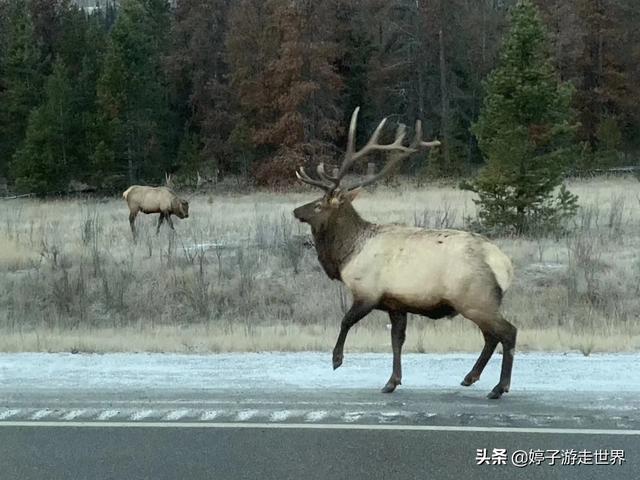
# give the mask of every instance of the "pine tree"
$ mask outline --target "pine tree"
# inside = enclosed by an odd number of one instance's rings
[[[73,90],[67,68],[60,59],[54,63],[52,75],[47,79],[45,91],[45,102],[31,113],[24,143],[15,154],[12,164],[12,170],[15,176],[16,188],[20,191],[43,193],[61,191],[66,187],[78,157],[78,149],[74,141],[78,127],[78,112],[74,111]]]
[[[512,25],[501,52],[499,66],[490,74],[486,84],[486,96],[481,114],[473,129],[487,164],[476,179],[466,186],[478,194],[479,220],[484,228],[491,229],[510,230],[518,234],[537,232],[559,227],[563,219],[575,211],[577,198],[562,186],[558,192],[575,147],[574,135],[576,128],[570,105],[573,88],[557,79],[546,45],[545,31],[538,12],[530,0],[522,0],[513,9],[511,19]]]
[[[179,147],[178,164],[188,173],[200,172],[208,176],[217,171],[226,173],[233,167],[231,149],[227,140],[233,128],[232,107],[232,98],[228,83],[228,67],[225,57],[226,16],[229,9],[229,0],[213,0],[205,2],[198,0],[178,0],[171,32],[171,50],[166,62],[173,88],[175,112],[178,117],[176,124],[185,125]]]
[[[126,182],[133,183],[145,179],[150,182],[158,181],[168,166],[170,149],[169,130],[169,104],[167,82],[162,65],[162,59],[168,48],[169,9],[167,0],[125,0],[111,34],[97,88],[99,138],[94,156],[96,178],[102,179],[104,186],[123,186]]]
[[[4,16],[3,27],[0,31],[0,41],[2,48],[0,55],[0,175],[12,173],[7,171],[7,165],[23,139],[31,110],[40,103],[42,96],[43,75],[41,69],[41,61],[40,52],[36,45],[34,26],[25,0],[10,0],[4,7]]]

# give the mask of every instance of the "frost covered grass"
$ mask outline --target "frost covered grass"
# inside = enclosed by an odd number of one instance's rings
[[[220,328],[207,323],[185,327],[166,325],[153,327],[93,328],[60,329],[56,328],[36,327],[23,332],[18,331],[4,332],[0,336],[0,352],[100,352],[213,353],[283,351],[287,352],[310,351],[323,351],[330,355],[337,335],[337,325],[328,326],[308,325],[256,326],[249,332],[243,327]],[[579,333],[565,328],[554,327],[549,329],[523,328],[519,330],[518,352],[535,351],[580,352],[586,355],[603,352],[621,352],[640,351],[640,335],[631,335],[619,330],[608,330],[599,335],[588,332]],[[452,320],[436,323],[417,320],[409,324],[404,351],[416,353],[437,353],[460,352],[478,353],[482,346],[482,338],[476,327],[466,320]],[[347,342],[347,352],[390,352],[390,341],[388,329],[378,321],[374,324],[362,325],[353,329]]]
[[[349,298],[340,285],[327,279],[308,244],[308,229],[293,219],[291,209],[318,196],[314,191],[301,190],[291,193],[211,194],[192,197],[190,219],[176,220],[176,235],[165,227],[155,237],[156,216],[138,216],[139,243],[132,243],[125,202],[120,199],[39,201],[18,199],[6,202],[0,216],[0,351],[137,351],[194,352],[331,350],[336,337],[340,318]],[[568,186],[580,196],[581,210],[573,222],[570,235],[558,238],[501,238],[493,239],[513,258],[516,278],[505,298],[505,314],[519,329],[519,349],[584,352],[640,350],[640,182],[632,178],[575,181]],[[445,185],[400,185],[362,194],[355,205],[367,220],[433,227],[463,228],[475,210],[471,194]],[[416,352],[479,351],[483,339],[474,325],[463,319],[433,321],[413,316],[405,349]],[[347,340],[348,351],[389,351],[390,345],[387,316],[376,312],[361,322]]]

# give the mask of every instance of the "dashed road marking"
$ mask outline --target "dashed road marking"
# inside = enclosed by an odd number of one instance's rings
[[[96,418],[97,418],[97,420],[103,421],[108,420],[116,416],[120,413],[118,410],[105,410],[100,413]]]
[[[142,411],[137,411],[133,413],[130,417],[130,420],[138,421],[147,418],[155,413],[154,410],[140,410]]]
[[[39,420],[51,414],[53,411],[49,409],[43,409],[37,411],[31,416],[31,420]]]
[[[0,412],[0,420],[4,420],[11,417],[18,415],[21,411],[21,409],[11,409]]]
[[[345,412],[343,416],[342,415],[342,420],[349,423],[354,422],[358,420],[364,416],[364,412]]]
[[[239,412],[236,416],[236,420],[241,421],[245,421],[250,419],[257,415],[259,413],[258,410],[244,410]]]
[[[284,410],[286,411],[275,411],[271,413],[270,418],[269,416],[270,421],[279,422],[283,421],[290,417],[292,413],[292,412],[288,411]]]
[[[202,413],[201,417],[200,415],[200,420],[203,421],[209,421],[214,419],[218,416],[219,412],[214,410],[210,410]]]
[[[309,422],[315,422],[319,421],[328,416],[328,412],[326,411],[311,411],[305,416],[305,420]]]
[[[186,416],[190,413],[190,410],[184,409],[180,410],[174,410],[169,412],[164,418],[164,420],[168,420],[173,421],[178,420]]]
[[[62,418],[65,420],[72,420],[82,415],[86,412],[86,409],[79,409],[77,410],[73,410],[65,414]]]

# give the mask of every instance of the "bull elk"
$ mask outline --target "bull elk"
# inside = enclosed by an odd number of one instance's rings
[[[317,178],[310,177],[301,166],[295,173],[300,181],[324,190],[324,196],[294,210],[294,216],[300,221],[310,225],[319,261],[328,276],[343,282],[352,294],[353,302],[342,320],[339,334],[333,353],[333,369],[342,366],[344,345],[349,329],[373,310],[387,311],[390,318],[393,359],[392,375],[381,391],[392,393],[401,382],[401,349],[404,344],[408,312],[434,319],[462,315],[476,324],[484,335],[484,347],[476,363],[462,381],[464,387],[477,381],[499,342],[503,348],[502,368],[499,382],[487,396],[495,400],[509,390],[517,329],[500,314],[502,296],[512,280],[513,268],[510,259],[485,237],[465,231],[426,229],[395,225],[379,225],[364,220],[352,206],[352,202],[362,187],[372,184],[389,173],[400,161],[421,148],[440,145],[438,141],[426,142],[422,140],[421,123],[417,120],[413,139],[409,146],[403,145],[407,127],[399,125],[393,143],[380,144],[378,140],[386,120],[382,120],[365,146],[356,152],[355,135],[358,107],[351,117],[346,154],[337,175],[326,174],[323,163],[317,166]],[[375,151],[388,152],[392,157],[379,173],[353,185],[343,185],[344,176],[356,161]]]
[[[166,220],[172,230],[175,230],[171,217],[171,215],[176,215],[179,219],[189,218],[189,205],[188,201],[181,198],[169,187],[171,184],[171,175],[166,175],[166,186],[152,187],[135,185],[128,188],[123,194],[123,198],[127,203],[129,210],[129,221],[134,240],[137,236],[135,225],[135,219],[139,212],[147,214],[159,213],[159,217],[156,230],[157,235],[164,220]]]

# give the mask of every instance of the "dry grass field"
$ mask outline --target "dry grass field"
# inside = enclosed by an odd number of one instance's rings
[[[318,196],[313,190],[292,193],[210,194],[191,198],[191,218],[176,222],[175,235],[165,225],[155,237],[156,216],[138,216],[140,240],[133,244],[123,199],[45,201],[17,199],[3,202],[0,215],[0,351],[133,351],[200,352],[283,350],[331,350],[342,314],[350,299],[338,283],[328,280],[315,258],[315,251],[305,246],[309,228],[293,220],[291,209]],[[517,277],[505,297],[505,314],[519,329],[519,350],[578,351],[584,352],[640,350],[640,183],[634,178],[573,181],[568,187],[580,196],[580,211],[571,224],[571,233],[561,238],[498,238],[494,240],[513,258]],[[406,185],[362,194],[354,204],[366,219],[381,222],[398,222],[419,226],[463,228],[475,210],[471,194],[452,187],[429,185],[419,187]],[[479,351],[483,341],[474,324],[461,318],[435,321],[414,316],[410,319],[406,352]],[[357,325],[347,341],[347,351],[391,351],[386,315],[376,312]]]

